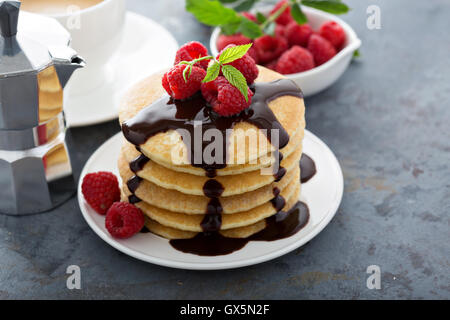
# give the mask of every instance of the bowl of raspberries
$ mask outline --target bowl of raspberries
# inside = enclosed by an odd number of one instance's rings
[[[331,86],[344,72],[348,66],[355,52],[360,47],[361,42],[352,28],[341,19],[331,14],[313,8],[303,7],[303,11],[307,17],[308,23],[300,25],[293,19],[288,7],[276,20],[276,25],[272,36],[267,34],[253,40],[241,34],[226,35],[221,33],[220,28],[216,28],[211,35],[210,44],[211,50],[214,56],[229,44],[241,45],[249,43],[254,43],[248,53],[257,63],[282,74],[296,82],[302,90],[305,96],[313,95]],[[268,14],[277,10],[283,0],[273,7],[263,8],[259,11]],[[245,17],[256,22],[256,18],[252,13],[244,12]]]

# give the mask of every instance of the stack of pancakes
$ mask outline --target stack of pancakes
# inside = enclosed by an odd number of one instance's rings
[[[223,191],[219,199],[222,210],[220,232],[224,237],[246,238],[266,228],[266,219],[281,210],[286,211],[293,207],[299,200],[300,188],[300,172],[299,163],[302,153],[302,144],[305,124],[303,99],[292,96],[281,96],[272,101],[268,105],[280,123],[289,135],[289,143],[279,151],[283,156],[280,166],[287,171],[278,182],[275,174],[269,174],[261,170],[272,166],[277,157],[276,148],[269,144],[270,148],[244,148],[244,153],[234,152],[236,144],[246,140],[232,135],[229,140],[228,151],[232,156],[228,157],[226,167],[216,170],[216,175],[213,179],[221,184]],[[207,177],[205,170],[187,163],[174,163],[171,150],[187,149],[179,133],[173,130],[169,130],[151,136],[144,144],[134,145],[125,140],[119,157],[118,166],[122,182],[122,200],[133,202],[147,217],[146,227],[153,233],[169,239],[188,239],[203,231],[202,226],[210,199],[205,195],[204,186],[211,178]],[[165,94],[161,84],[162,74],[157,74],[142,81],[129,90],[124,99],[119,114],[119,119],[121,124],[137,115],[139,111],[149,106]],[[255,126],[247,122],[239,122],[234,127],[234,131],[247,132],[256,132],[258,139],[268,139]],[[256,82],[267,82],[282,78],[280,74],[260,66],[260,73]],[[144,156],[146,160],[141,169],[133,172],[129,165],[136,159]],[[132,191],[126,183],[137,176],[140,184]],[[283,199],[285,204],[282,208],[275,204],[274,198]]]

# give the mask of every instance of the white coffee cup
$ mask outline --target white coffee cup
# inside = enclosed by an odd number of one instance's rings
[[[99,3],[90,7],[81,10],[75,4],[67,7],[67,12],[47,15],[56,19],[70,32],[72,39],[71,45],[85,60],[87,65],[84,69],[80,69],[71,79],[65,89],[72,94],[82,94],[94,90],[105,83],[110,78],[109,73],[113,71],[108,66],[108,62],[120,44],[123,34],[125,15],[125,0],[104,0]]]

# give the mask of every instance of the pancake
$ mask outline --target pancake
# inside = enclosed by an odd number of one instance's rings
[[[139,186],[135,191],[135,195],[142,200],[154,206],[171,211],[192,214],[204,214],[206,206],[210,200],[204,196],[190,195],[174,190],[162,188],[151,182],[142,179]],[[300,169],[297,164],[292,170],[287,172],[285,176],[278,182],[274,182],[263,187],[247,193],[221,198],[221,202],[224,214],[229,214],[249,210],[266,202],[273,198],[273,189],[276,187],[282,190],[294,179],[299,181],[300,177]],[[125,163],[118,166],[125,169],[120,171],[122,181],[126,182],[134,175]],[[132,195],[125,182],[123,185],[123,191],[128,196]],[[122,157],[119,161],[124,161]]]
[[[260,148],[259,143],[244,144],[242,149],[242,143],[241,134],[255,141],[266,141],[267,146],[267,138],[259,128],[249,122],[241,121],[236,124],[230,136],[227,154],[228,156],[227,163],[231,165],[241,164],[250,162],[267,155],[269,151],[274,151],[276,148],[269,144],[269,148]],[[161,83],[162,73],[160,73],[145,79],[132,87],[125,95],[119,111],[119,120],[121,124],[137,115],[143,109],[165,95],[165,92]],[[181,154],[181,159],[184,164],[188,163],[187,150],[186,146],[178,132],[174,130],[167,131],[158,133],[147,139],[145,143],[139,145],[141,152],[158,163],[173,164],[173,154]],[[303,131],[304,125],[304,106],[303,99],[297,97],[285,95],[277,98],[269,103],[269,107],[277,119],[290,137],[294,137],[298,129]],[[255,82],[266,82],[282,78],[284,77],[277,73],[263,67],[259,67],[261,73]],[[239,150],[242,152],[235,152]]]
[[[209,178],[202,176],[198,176],[174,171],[160,165],[150,160],[145,164],[143,168],[136,173],[138,176],[157,185],[166,189],[176,190],[183,193],[193,195],[204,195],[203,187]],[[259,170],[249,172],[238,175],[233,175],[221,176],[214,178],[224,187],[224,191],[221,196],[224,197],[241,194],[258,189],[275,181],[276,178],[270,169],[264,173]],[[129,163],[138,157],[140,154],[131,144],[126,143],[122,149],[119,162],[119,171],[122,172],[125,170],[124,166],[129,168]],[[280,166],[284,168],[288,171],[298,166],[302,152],[302,148],[297,148],[293,154],[281,161]]]
[[[134,204],[139,208],[150,218],[165,226],[186,231],[199,232],[203,231],[200,225],[203,220],[205,215],[191,215],[174,212],[158,208],[142,201]],[[232,214],[226,214],[222,215],[222,219],[221,230],[226,230],[250,225],[269,217],[276,213],[277,211],[270,201],[255,208],[245,211]],[[281,195],[286,201],[286,206],[290,207],[298,201],[300,190],[300,182],[297,180],[291,182],[285,189],[281,191]],[[128,198],[124,195],[122,195],[124,199]]]
[[[164,226],[153,220],[147,217],[145,225],[151,232],[155,234],[170,240],[175,239],[189,239],[193,237],[198,234],[197,232],[185,231]],[[266,220],[262,220],[254,224],[248,226],[225,230],[219,231],[223,236],[231,238],[247,238],[257,233],[262,230],[266,227]]]
[[[252,171],[259,170],[263,168],[270,167],[276,160],[272,152],[257,159],[255,163],[249,163],[237,165],[227,165],[225,168],[216,170],[217,176],[236,175]],[[150,157],[151,160],[162,166],[174,171],[192,174],[192,175],[205,176],[206,173],[204,169],[187,164],[188,165],[176,165],[172,163],[165,163]],[[299,145],[303,138],[304,134],[304,130],[301,127],[290,140],[288,145],[280,151],[285,158],[291,155]],[[134,146],[125,140],[125,144],[129,144],[136,150]]]

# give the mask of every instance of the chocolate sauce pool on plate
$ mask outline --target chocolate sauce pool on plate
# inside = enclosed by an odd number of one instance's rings
[[[293,235],[306,225],[309,219],[309,210],[307,205],[299,201],[292,209],[287,212],[280,212],[266,220],[267,224],[266,228],[252,236],[248,238],[241,239],[237,238],[228,238],[223,236],[217,232],[207,233],[205,232],[197,234],[193,239],[185,239],[169,240],[172,247],[181,252],[195,254],[201,256],[211,256],[226,255],[241,249],[250,241],[273,241],[286,238]]]
[[[299,201],[292,209],[286,212],[280,210],[285,206],[285,199],[280,195],[280,191],[276,186],[273,190],[274,198],[270,201],[278,213],[266,219],[266,228],[248,238],[242,239],[224,237],[218,232],[204,232],[197,234],[193,239],[186,239],[170,240],[170,244],[177,250],[187,253],[195,254],[201,256],[216,256],[229,254],[241,249],[250,241],[274,241],[286,238],[295,234],[299,231],[308,223],[310,215],[308,206],[304,203]],[[301,179],[303,184],[308,181],[316,174],[316,167],[314,162],[308,155],[303,155],[300,162],[301,169],[303,173]]]
[[[304,154],[303,153],[300,162],[301,178],[301,182],[304,183],[308,182],[316,173],[317,172],[315,162],[308,155]]]

